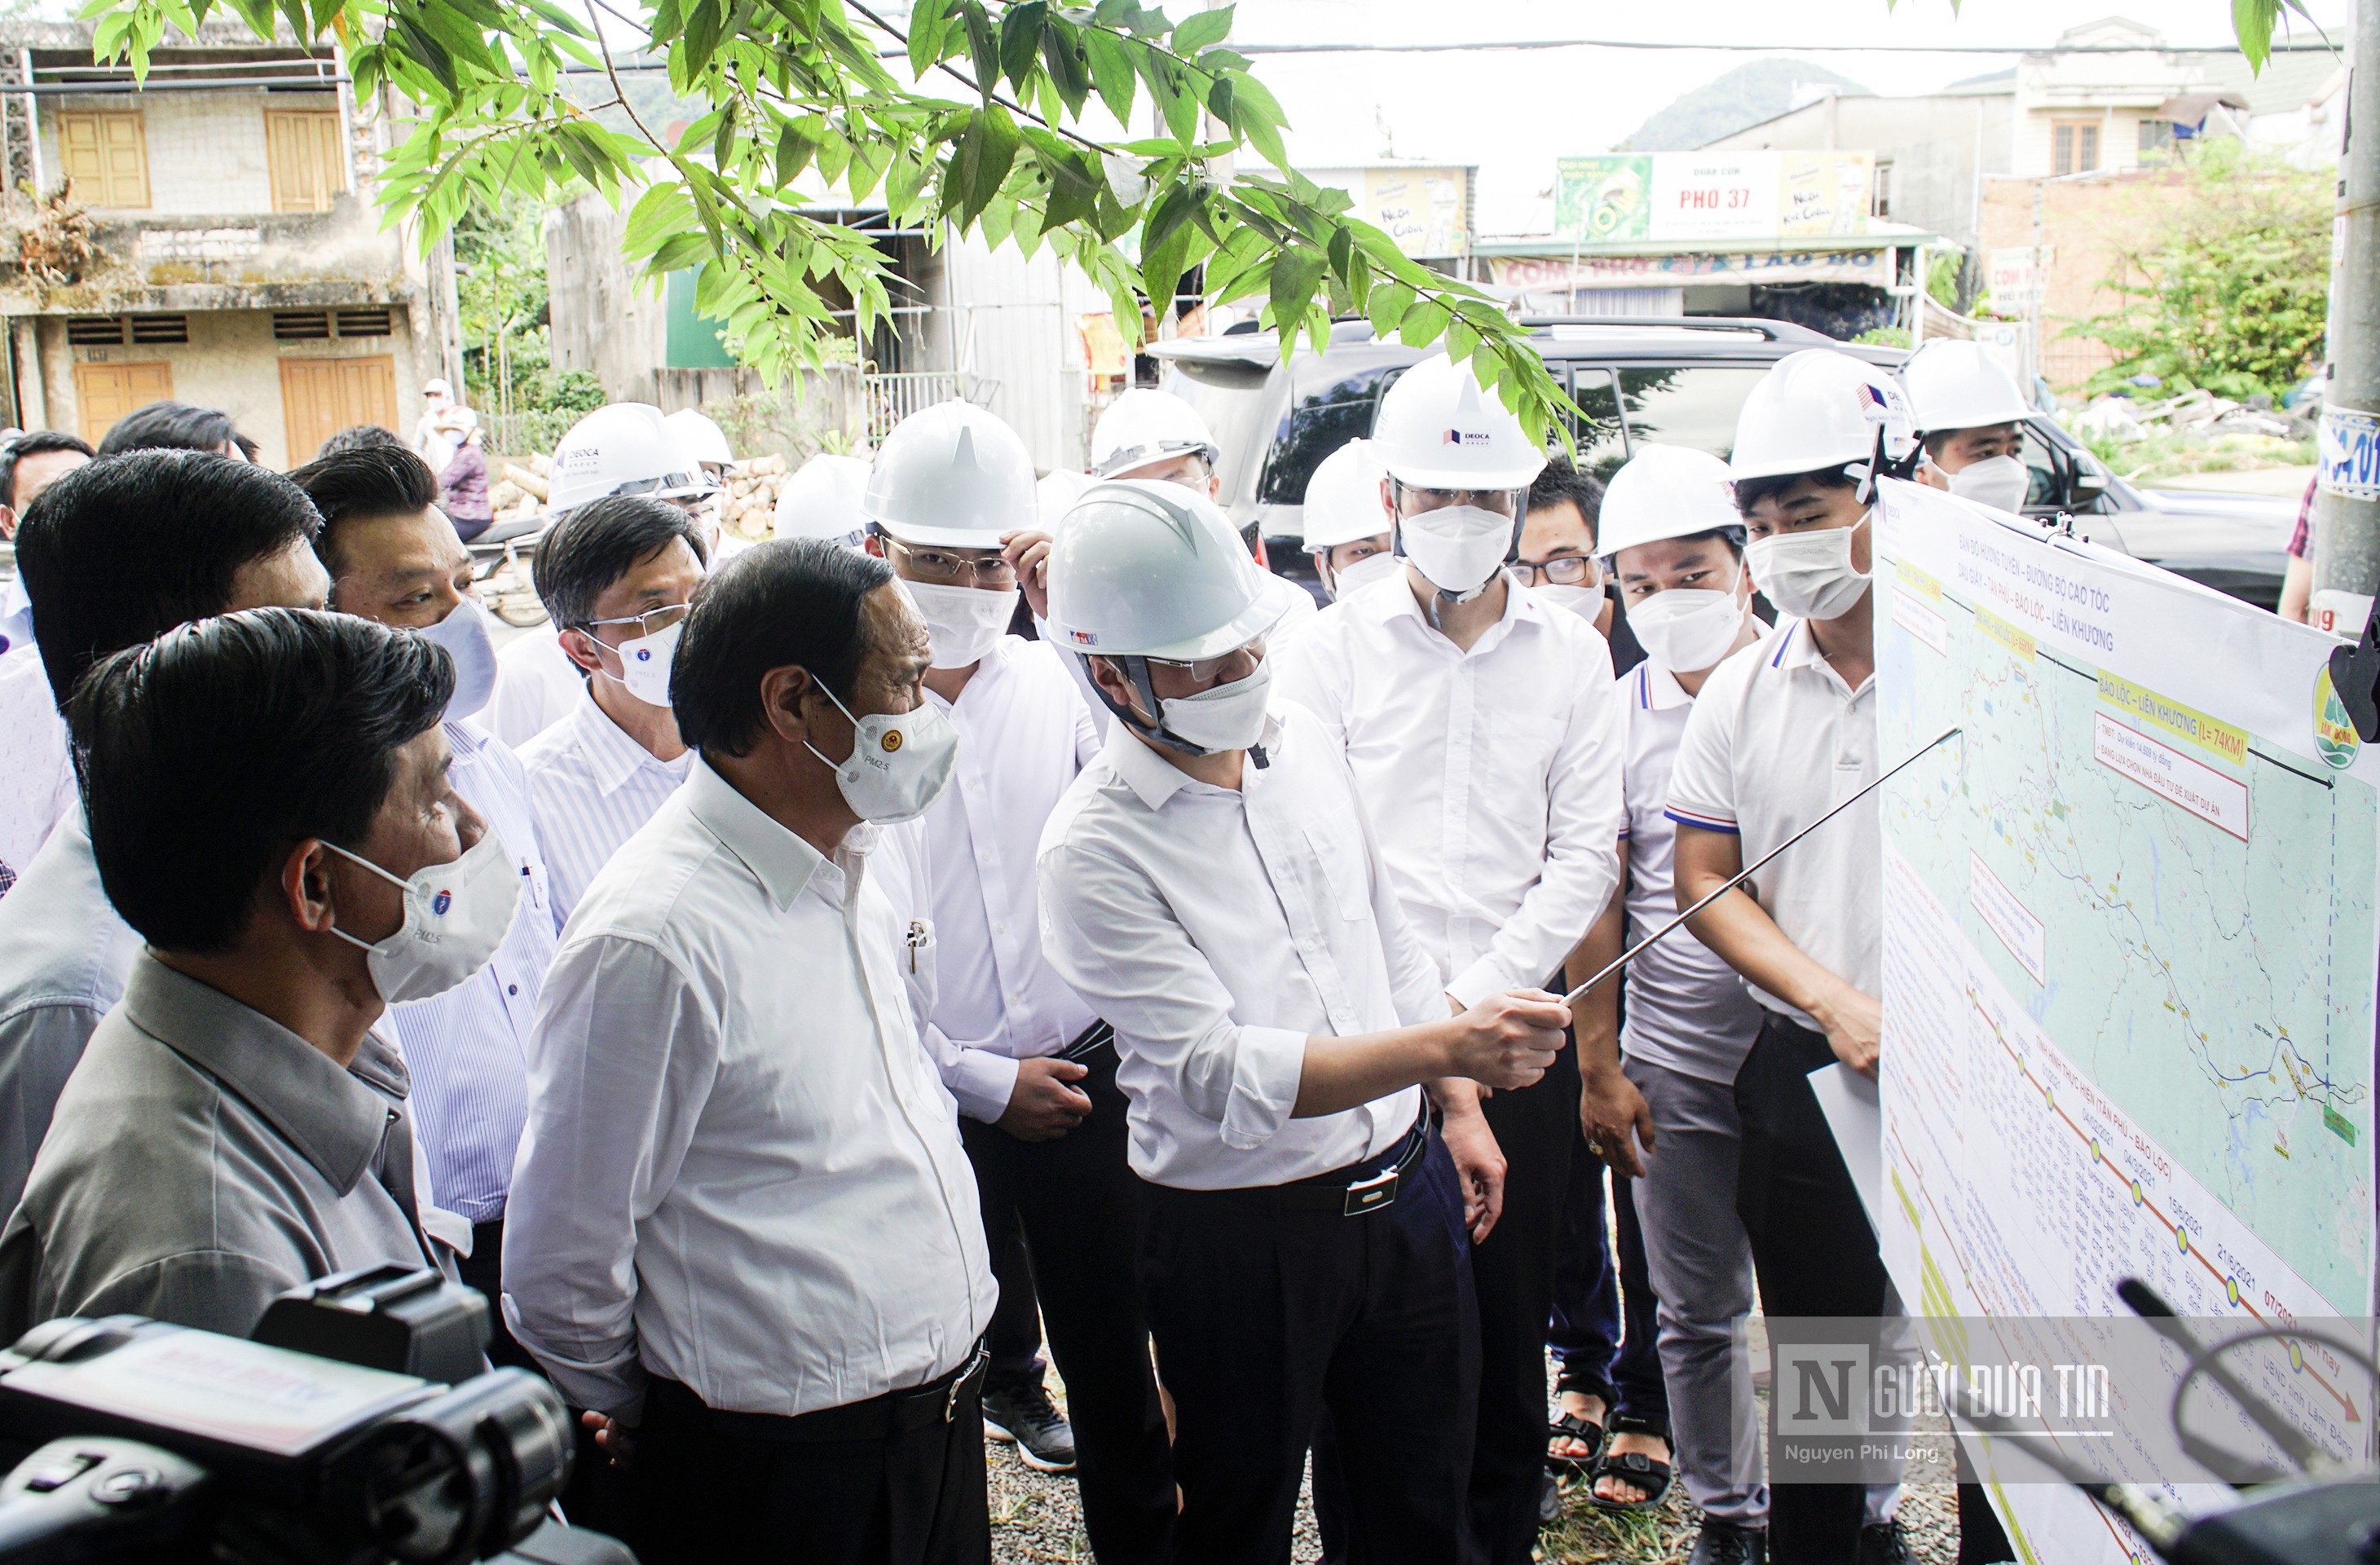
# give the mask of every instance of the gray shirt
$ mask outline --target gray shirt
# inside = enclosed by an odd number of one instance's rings
[[[62,1090],[100,1020],[119,1001],[140,939],[116,914],[104,894],[79,805],[63,819],[0,906],[0,1218],[16,1207]]]
[[[261,1013],[142,953],[136,957],[122,1002],[99,1025],[58,1101],[55,1123],[37,1158],[21,1203],[0,1233],[0,1344],[49,1317],[128,1312],[244,1338],[278,1292],[332,1273],[385,1262],[421,1268],[426,1253],[410,1218],[412,1152],[403,1063],[371,1036],[347,1070]]]

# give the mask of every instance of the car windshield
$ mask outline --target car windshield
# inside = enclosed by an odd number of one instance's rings
[[[1632,442],[1638,446],[1647,442],[1679,445],[1706,451],[1725,460],[1730,454],[1738,414],[1752,388],[1767,372],[1765,366],[1703,365],[1620,370],[1621,399]]]
[[[1263,503],[1303,505],[1307,482],[1321,460],[1350,440],[1369,435],[1379,397],[1396,371],[1385,367],[1351,375],[1294,403],[1276,433],[1257,496]]]

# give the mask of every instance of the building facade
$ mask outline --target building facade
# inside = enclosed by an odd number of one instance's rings
[[[237,22],[209,22],[195,41],[155,51],[145,84],[120,67],[93,64],[88,24],[16,24],[0,31],[0,124],[10,186],[42,192],[43,200],[10,198],[6,215],[18,241],[13,265],[0,251],[0,317],[5,317],[8,422],[71,431],[96,443],[125,412],[164,397],[223,408],[277,468],[304,462],[332,431],[360,422],[409,431],[420,411],[419,386],[433,376],[460,380],[454,276],[443,248],[425,261],[407,226],[383,228],[371,181],[395,133],[391,102],[358,103],[337,49],[260,38]]]

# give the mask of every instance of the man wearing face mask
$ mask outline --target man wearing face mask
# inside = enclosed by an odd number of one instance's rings
[[[669,691],[674,651],[690,600],[705,576],[706,554],[697,521],[679,506],[638,495],[597,500],[574,511],[547,534],[535,563],[539,593],[560,636],[562,649],[586,676],[576,705],[565,718],[520,750],[536,809],[536,828],[548,867],[553,923],[559,930],[597,872],[684,782],[693,762],[671,709]]]
[[[1658,1341],[1679,1476],[1704,1516],[1689,1565],[1762,1565],[1767,1506],[1749,1368],[1734,1336],[1754,1304],[1752,1254],[1735,1208],[1741,1124],[1731,1086],[1762,1018],[1733,969],[1682,929],[1640,953],[1626,970],[1626,1030],[1615,1036],[1616,994],[1610,983],[1576,1002],[1584,1132],[1630,1189],[1659,1313]],[[1728,465],[1700,450],[1647,443],[1614,475],[1602,508],[1602,541],[1647,658],[1620,681],[1623,723],[1627,886],[1570,963],[1569,980],[1581,984],[1676,915],[1671,860],[1676,827],[1666,813],[1670,769],[1694,699],[1720,663],[1758,637]]]
[[[1038,534],[1033,464],[1020,439],[990,413],[954,401],[910,416],[885,439],[864,500],[873,529],[867,549],[891,564],[926,622],[932,648],[924,697],[959,733],[956,782],[923,818],[938,984],[925,1037],[964,1116],[961,1130],[982,1194],[986,1239],[997,1257],[1021,1227],[1031,1260],[1030,1281],[1070,1402],[1062,1420],[1051,1404],[1030,1333],[994,1330],[983,1396],[987,1424],[1017,1442],[1028,1466],[1078,1472],[1087,1534],[1099,1559],[1117,1564],[1171,1559],[1173,1484],[1135,1278],[1141,1196],[1126,1163],[1125,1102],[1116,1087],[1112,1030],[1050,969],[1041,952],[1034,873],[1035,850],[1052,809],[1101,742],[1089,710],[1054,647],[1005,635],[1020,599],[1015,558]]]
[[[437,483],[423,459],[394,443],[322,456],[289,475],[324,517],[314,546],[332,579],[331,608],[419,634],[447,650],[455,683],[443,717],[453,788],[489,825],[477,854],[503,859],[523,904],[489,964],[445,994],[393,1006],[390,1016],[412,1076],[414,1106],[440,1206],[471,1225],[461,1279],[488,1296],[494,1326],[489,1354],[499,1365],[530,1365],[501,1325],[499,1263],[505,1197],[526,1108],[524,1051],[555,934],[527,777],[518,759],[479,721],[496,674],[488,616],[477,598],[473,559],[434,502]]]
[[[671,696],[697,758],[687,782],[594,880],[556,954],[530,1056],[530,1110],[506,1223],[506,1309],[515,1330],[630,1474],[629,1541],[646,1561],[788,1559],[856,1565],[980,1565],[990,1549],[978,1386],[993,1294],[976,1186],[949,1097],[921,1045],[904,994],[895,914],[869,876],[876,825],[917,819],[951,781],[958,734],[919,688],[932,655],[927,630],[882,561],[820,540],[757,544],[703,585],[674,668]]]
[[[2010,373],[1977,342],[1937,338],[1922,345],[1900,368],[1900,378],[1924,451],[1918,481],[2002,512],[2019,515],[2030,493],[2032,472],[2021,459],[2022,422],[2031,413]]]
[[[1910,438],[1903,399],[1884,372],[1834,349],[1791,353],[1756,383],[1740,416],[1730,465],[1736,508],[1747,526],[1746,568],[1784,618],[1758,650],[1726,660],[1703,684],[1679,740],[1665,810],[1675,825],[1675,906],[1690,906],[1877,775],[1871,578],[1875,468],[1902,456]],[[1872,795],[1762,872],[1755,895],[1740,887],[1694,917],[1691,933],[1744,978],[1765,1015],[1732,1087],[1741,1128],[1736,1206],[1750,1241],[1763,1307],[1774,1315],[1886,1317],[1896,1313],[1876,1237],[1806,1077],[1836,1061],[1874,1080],[1880,1036],[1880,825]],[[1770,1496],[1770,1550],[1780,1560],[1879,1565],[1906,1558],[1894,1511],[1899,1486],[1785,1483]]]
[[[1530,488],[1515,571],[1544,602],[1566,609],[1588,620],[1607,641],[1616,674],[1632,671],[1645,657],[1607,580],[1597,545],[1605,486],[1591,475],[1580,473],[1560,454],[1553,454]]]
[[[503,860],[480,854],[485,825],[450,787],[441,715],[453,685],[450,661],[432,644],[350,616],[262,609],[189,625],[100,662],[74,698],[91,840],[105,893],[147,943],[60,1098],[58,1117],[0,1241],[0,1337],[58,1316],[130,1313],[244,1338],[279,1292],[335,1272],[383,1264],[419,1269],[443,1253],[421,1233],[405,1065],[370,1028],[388,1001],[431,996],[462,982],[494,952],[519,892]]]
[[[321,522],[310,501],[285,479],[236,459],[185,450],[144,451],[86,466],[56,482],[30,508],[18,537],[18,560],[43,632],[38,649],[55,698],[63,704],[91,664],[108,653],[145,642],[188,620],[260,606],[322,607],[329,581],[310,543]],[[65,1082],[103,1015],[120,999],[140,940],[108,901],[78,807],[62,819],[0,907],[0,1207],[13,1207]]]
[[[1463,367],[1435,356],[1404,372],[1383,397],[1373,435],[1404,567],[1401,580],[1366,590],[1316,624],[1285,650],[1283,693],[1315,713],[1350,767],[1406,918],[1440,975],[1441,1006],[1458,1013],[1498,991],[1545,983],[1602,911],[1618,882],[1620,726],[1608,649],[1584,616],[1548,603],[1509,572],[1524,520],[1524,497],[1546,460],[1514,417]],[[1565,1051],[1538,1086],[1489,1098],[1484,1111],[1505,1166],[1489,1195],[1491,1219],[1474,1228],[1482,1350],[1472,1518],[1493,1565],[1527,1561],[1539,1523],[1546,1438],[1543,1347],[1552,1296],[1554,1248],[1575,1143],[1576,1068]]]
[[[1303,504],[1304,540],[1323,586],[1334,603],[1353,596],[1369,584],[1397,575],[1401,566],[1394,553],[1391,523],[1379,495],[1383,474],[1368,440],[1359,438],[1348,442],[1318,463],[1307,483]]]
[[[1266,641],[1296,588],[1256,566],[1217,509],[1174,485],[1126,482],[1094,486],[1062,521],[1049,565],[1052,633],[1082,652],[1113,720],[1099,757],[1079,777],[1043,834],[1039,870],[1045,948],[1058,972],[1115,1025],[1119,1086],[1130,1100],[1131,1163],[1151,1202],[1141,1278],[1152,1335],[1177,1412],[1174,1466],[1183,1493],[1176,1555],[1186,1565],[1223,1565],[1286,1556],[1305,1453],[1326,1407],[1340,1435],[1352,1533],[1366,1559],[1446,1561],[1462,1556],[1477,1341],[1463,1233],[1492,1220],[1493,1142],[1483,1134],[1474,1082],[1513,1090],[1538,1079],[1560,1045],[1561,1008],[1541,993],[1495,991],[1450,1018],[1437,971],[1410,933],[1343,760],[1310,713],[1273,697]],[[1424,1085],[1447,1114],[1442,1138],[1423,1109]]]

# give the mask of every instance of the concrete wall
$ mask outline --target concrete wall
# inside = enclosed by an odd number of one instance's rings
[[[579,370],[593,374],[612,400],[655,401],[653,373],[666,362],[666,318],[662,290],[643,286],[624,261],[625,210],[615,212],[601,197],[589,195],[548,215],[546,225],[551,353],[555,371]]]
[[[144,211],[154,213],[271,213],[273,208],[267,161],[264,108],[339,108],[338,92],[270,92],[256,89],[216,91],[162,91],[131,98],[119,94],[62,95],[39,99],[42,166],[54,182],[64,167],[57,137],[56,115],[60,110],[137,108],[143,117],[152,202]]]
[[[2008,177],[1986,180],[1983,243],[1986,249],[2029,247],[2034,243],[2034,199],[2037,185],[2041,198],[2040,242],[2052,251],[2042,309],[2041,373],[2057,390],[2070,389],[2115,360],[2114,352],[2096,341],[2062,335],[2073,323],[2119,309],[2121,297],[2105,285],[2119,253],[2135,243],[2153,222],[2160,190],[2182,176],[2154,170],[2144,170],[2100,180],[2065,182]]]
[[[959,370],[973,381],[974,399],[1014,427],[1040,468],[1081,469],[1086,466],[1088,431],[1085,357],[1075,315],[1108,310],[1111,303],[1081,273],[1045,249],[1028,260],[1010,245],[992,250],[978,237],[949,240],[927,260],[917,279],[934,314],[905,319],[903,330],[918,344],[916,370]]]
[[[1977,231],[1978,173],[2005,173],[2010,167],[2010,94],[1950,93],[1916,97],[1831,96],[1708,144],[1714,148],[1742,150],[1871,150],[1877,166],[1892,165],[1890,221],[1913,224],[1972,247]]]
[[[42,426],[82,433],[73,368],[79,362],[164,362],[170,366],[175,399],[225,410],[241,431],[259,443],[263,464],[283,470],[312,456],[312,452],[289,452],[279,368],[283,358],[314,359],[385,355],[392,357],[399,432],[408,432],[421,415],[420,384],[436,371],[433,345],[415,331],[404,309],[392,310],[392,335],[277,342],[267,309],[189,312],[188,345],[128,345],[97,348],[68,346],[64,319],[45,316],[30,323],[38,346]],[[26,386],[29,420],[35,411],[33,387]]]

